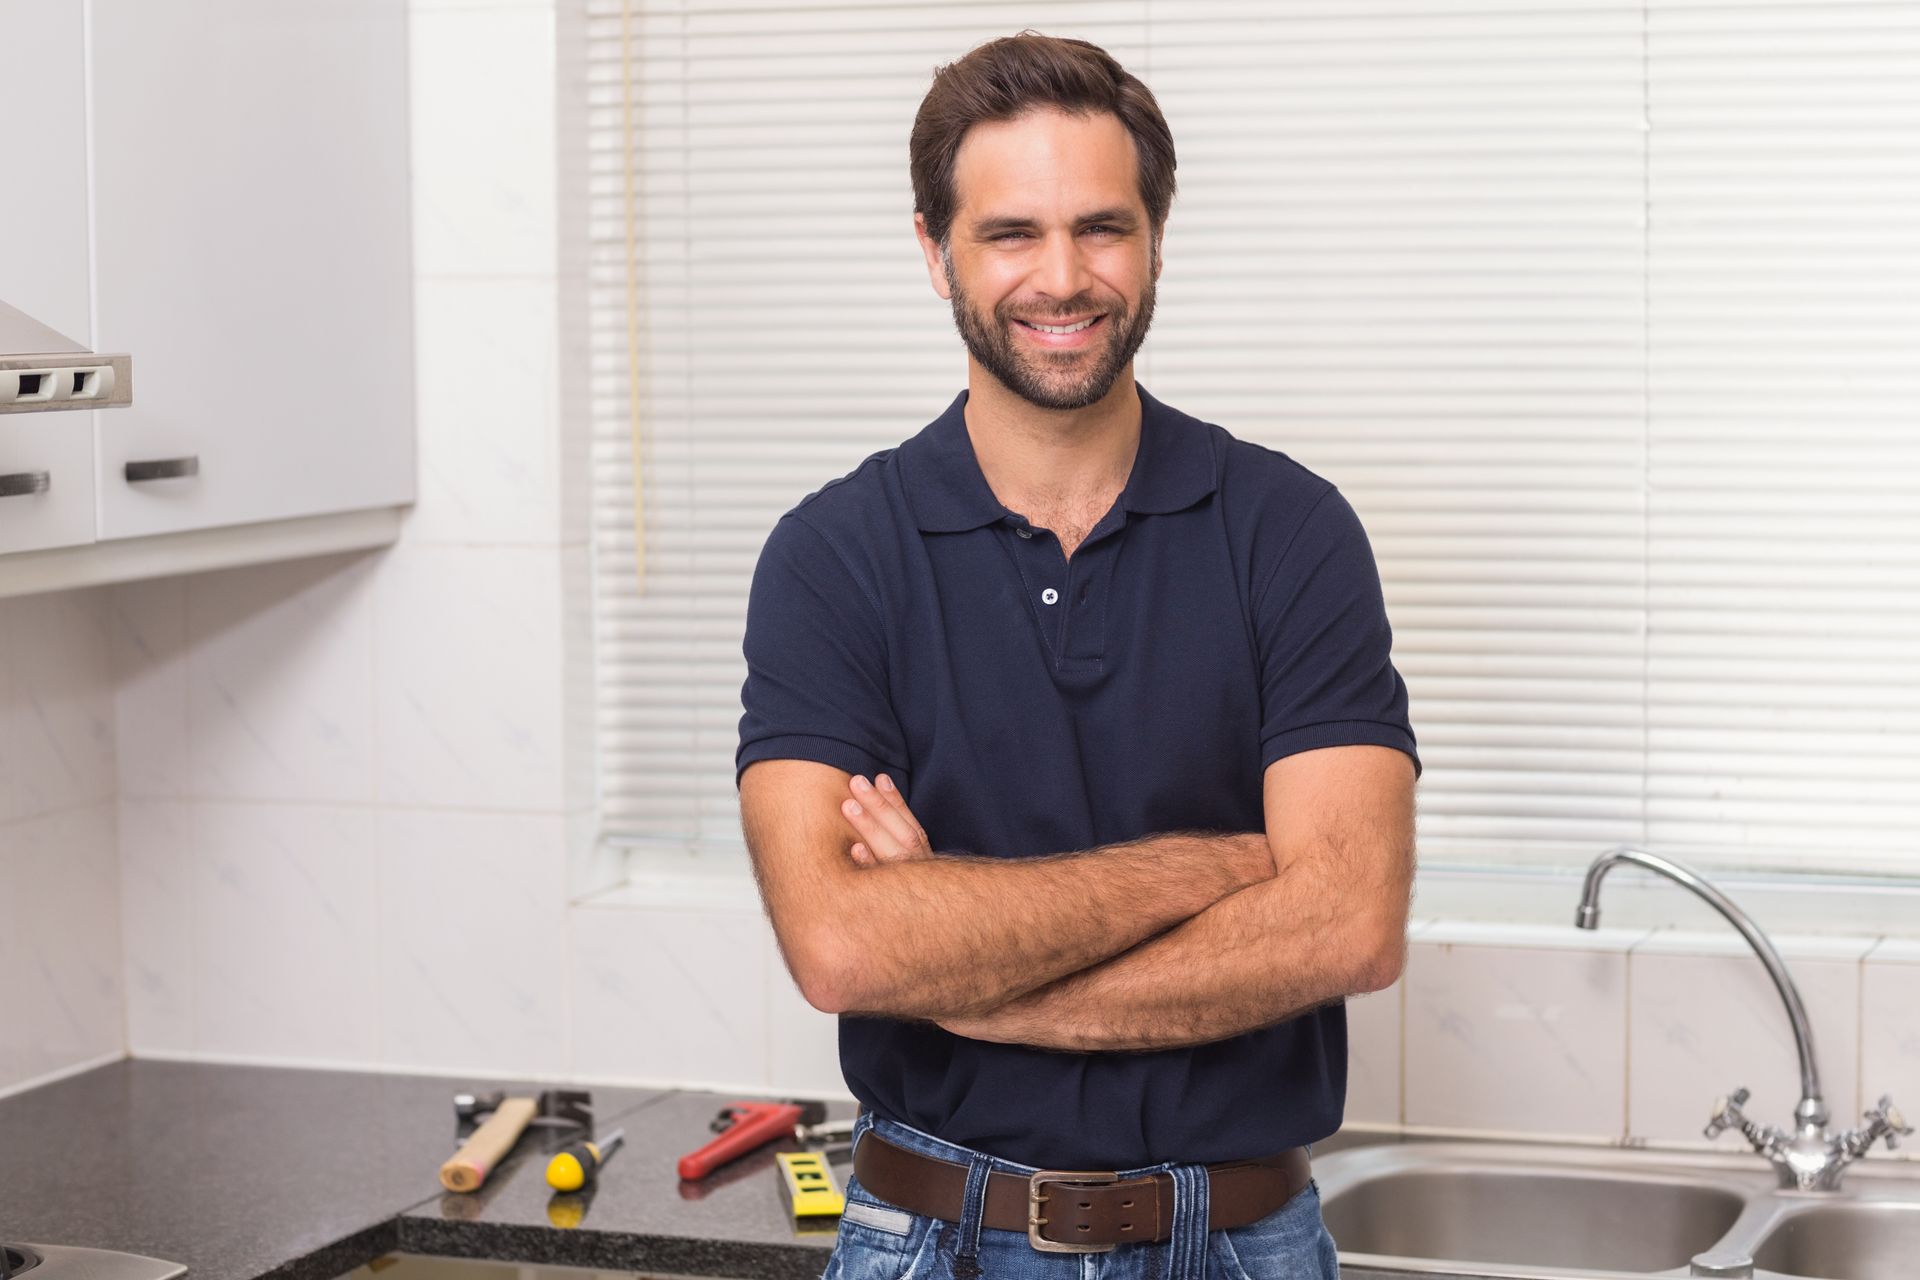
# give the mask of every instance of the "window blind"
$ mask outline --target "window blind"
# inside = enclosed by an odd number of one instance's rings
[[[1623,839],[1710,866],[1920,873],[1920,447],[1910,429],[1919,406],[1920,5],[1497,3],[1492,1],[818,4],[589,0],[595,587],[601,816],[607,838],[660,855],[742,859],[733,777],[747,584],[765,534],[803,496],[920,429],[965,384],[964,352],[913,242],[905,139],[933,69],[983,41],[1026,28],[1098,42],[1154,89],[1181,160],[1156,320],[1135,372],[1162,400],[1292,456],[1342,487],[1371,531],[1422,752],[1420,852],[1426,862],[1574,864]]]

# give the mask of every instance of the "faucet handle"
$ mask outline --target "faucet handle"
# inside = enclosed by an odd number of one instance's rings
[[[1774,1126],[1760,1126],[1746,1118],[1740,1107],[1750,1096],[1748,1088],[1742,1087],[1729,1096],[1723,1096],[1716,1100],[1713,1114],[1703,1132],[1710,1139],[1731,1127],[1737,1127],[1756,1151],[1772,1160],[1789,1136]]]
[[[1876,1106],[1865,1113],[1864,1117],[1868,1124],[1864,1130],[1858,1131],[1863,1138],[1859,1148],[1863,1152],[1877,1138],[1884,1136],[1888,1150],[1897,1149],[1899,1137],[1913,1134],[1914,1129],[1905,1122],[1903,1113],[1894,1105],[1890,1095],[1882,1095]]]
[[[1703,1132],[1707,1138],[1716,1138],[1728,1128],[1738,1125],[1743,1126],[1747,1123],[1740,1107],[1750,1098],[1750,1090],[1741,1086],[1731,1095],[1723,1095],[1716,1100],[1711,1117]]]

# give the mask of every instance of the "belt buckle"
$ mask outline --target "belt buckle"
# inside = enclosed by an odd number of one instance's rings
[[[1083,1244],[1059,1242],[1043,1237],[1039,1229],[1050,1220],[1041,1214],[1041,1206],[1052,1197],[1040,1193],[1042,1183],[1075,1183],[1085,1185],[1111,1184],[1120,1181],[1117,1172],[1099,1171],[1039,1170],[1029,1176],[1028,1235],[1031,1246],[1040,1252],[1076,1254],[1113,1252],[1116,1244]]]

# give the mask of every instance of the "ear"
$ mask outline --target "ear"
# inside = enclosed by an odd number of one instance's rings
[[[915,234],[920,245],[934,290],[943,300],[951,298],[951,292],[946,277],[939,245],[928,235],[924,214],[917,212],[913,215]]]
[[[1165,263],[1163,246],[1164,242],[1164,232],[1155,232],[1153,240],[1153,280],[1157,284]]]

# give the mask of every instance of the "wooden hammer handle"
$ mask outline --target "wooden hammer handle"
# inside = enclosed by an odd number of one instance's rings
[[[439,1174],[443,1186],[454,1192],[470,1192],[479,1188],[491,1171],[511,1149],[536,1112],[538,1099],[530,1097],[505,1098],[489,1118],[471,1134],[455,1155],[441,1166]]]

